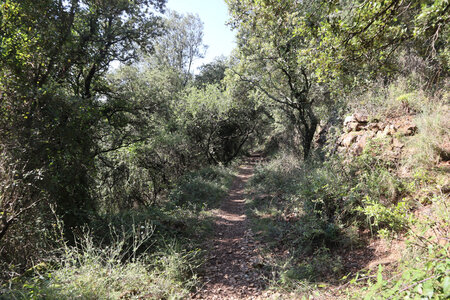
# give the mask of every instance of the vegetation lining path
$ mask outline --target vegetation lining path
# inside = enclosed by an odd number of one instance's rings
[[[221,207],[216,213],[215,230],[214,238],[208,247],[209,248],[208,261],[205,267],[204,284],[200,291],[192,297],[194,298],[201,299],[251,299],[256,298],[260,295],[265,284],[259,271],[256,267],[259,265],[259,261],[256,244],[252,239],[252,235],[245,212],[245,184],[250,179],[253,174],[253,167],[259,157],[255,155],[248,160],[245,164],[239,167],[239,172],[234,181],[228,196],[224,201]]]

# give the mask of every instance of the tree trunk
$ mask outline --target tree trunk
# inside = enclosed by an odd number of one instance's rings
[[[4,212],[5,214],[3,217],[2,226],[3,224],[3,226],[0,232],[0,242],[6,234],[8,229],[12,223],[13,221],[13,219],[7,220],[6,218],[6,212]]]
[[[305,113],[304,118],[302,118],[303,128],[304,129],[299,132],[302,132],[303,154],[304,161],[308,159],[310,154],[313,140],[316,129],[317,129],[318,121],[312,110],[311,106],[309,106],[305,109],[304,113]]]

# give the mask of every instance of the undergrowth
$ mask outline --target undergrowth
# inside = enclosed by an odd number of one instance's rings
[[[428,178],[425,171],[409,178],[401,178],[395,174],[396,167],[378,153],[383,146],[383,141],[376,141],[350,163],[333,159],[333,163],[301,165],[291,156],[282,156],[257,169],[248,189],[254,193],[248,202],[253,229],[266,244],[265,259],[267,273],[274,287],[305,293],[320,290],[319,286],[339,285],[353,277],[352,286],[361,286],[355,298],[378,299],[412,295],[438,295],[436,299],[448,294],[447,284],[450,266],[447,229],[449,225],[448,195],[436,192],[433,187],[445,185],[445,177]],[[364,232],[369,232],[369,238],[395,239],[398,235],[409,236],[408,257],[401,261],[397,274],[387,275],[381,266],[378,274],[364,273],[365,262],[355,262],[358,269],[347,263],[343,256],[357,248],[363,248],[368,241]],[[414,211],[425,208],[429,210],[430,217],[422,220]],[[366,276],[363,286],[358,276]]]
[[[337,296],[344,292],[346,298],[365,299],[442,299],[450,297],[449,222],[448,171],[444,168],[449,159],[449,123],[448,94],[438,91],[434,99],[405,79],[394,82],[387,89],[366,94],[358,105],[370,113],[369,119],[380,120],[400,117],[405,114],[412,116],[418,131],[412,136],[383,136],[371,139],[360,156],[350,156],[335,154],[326,158],[324,162],[312,161],[303,162],[292,155],[280,153],[269,162],[258,167],[248,186],[251,195],[248,206],[253,228],[259,238],[265,241],[265,269],[273,287],[315,296]],[[388,268],[381,265],[375,270],[365,268],[370,261],[369,257],[351,256],[355,249],[367,249],[367,244],[376,239],[384,239],[388,244],[392,241],[406,239],[408,244],[401,260]],[[399,139],[405,144],[400,157],[391,154],[393,138]]]
[[[433,202],[426,207],[427,213],[414,220],[414,224],[405,235],[407,239],[407,248],[397,268],[388,272],[380,265],[376,271],[361,272],[349,282],[355,286],[349,289],[349,295],[356,299],[447,299],[450,295],[450,251],[448,237],[450,233],[449,229],[450,211],[448,205],[448,197],[437,192],[433,197]]]
[[[75,245],[69,245],[63,236],[62,223],[56,219],[53,232],[49,237],[53,244],[50,258],[40,262],[21,275],[4,282],[0,289],[0,299],[140,299],[144,298],[157,299],[185,299],[198,283],[197,270],[203,261],[202,242],[211,234],[211,209],[217,207],[229,188],[233,176],[231,170],[218,166],[204,169],[186,175],[177,182],[166,203],[162,205],[119,212],[113,215],[105,215],[94,221],[89,226],[76,229]]]
[[[194,272],[199,263],[199,251],[187,251],[175,243],[169,243],[167,247],[151,254],[147,253],[138,254],[138,248],[152,238],[154,228],[147,224],[137,225],[131,237],[127,233],[115,233],[116,240],[108,245],[98,245],[94,242],[90,232],[86,232],[77,242],[76,246],[62,246],[59,250],[64,252],[51,263],[54,268],[33,269],[33,276],[16,278],[11,281],[10,288],[3,291],[3,298],[22,299],[126,299],[144,297],[163,299],[180,299],[185,297],[198,280]],[[130,237],[134,239],[134,243],[128,248],[127,242]],[[125,260],[126,255],[131,257]]]

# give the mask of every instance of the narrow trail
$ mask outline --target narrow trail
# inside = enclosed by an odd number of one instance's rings
[[[250,179],[253,174],[254,165],[258,162],[259,157],[255,155],[249,158],[245,164],[239,167],[237,175],[233,183],[228,196],[224,201],[221,207],[216,214],[215,229],[215,234],[213,239],[208,246],[208,260],[205,266],[203,287],[197,293],[192,295],[192,299],[257,299],[261,297],[265,283],[258,267],[260,264],[260,259],[257,252],[257,243],[253,240],[252,235],[245,212],[245,184]]]

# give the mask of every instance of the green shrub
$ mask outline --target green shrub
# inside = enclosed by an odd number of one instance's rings
[[[174,189],[170,193],[169,198],[171,203],[183,207],[189,207],[197,211],[209,207],[217,207],[222,199],[226,196],[229,187],[233,178],[230,170],[220,166],[215,166],[213,167],[209,167],[184,175],[176,184]]]
[[[332,247],[337,245],[341,233],[340,215],[344,209],[341,201],[344,194],[345,180],[339,176],[332,165],[313,166],[315,165],[302,166],[291,156],[285,156],[271,162],[264,166],[257,169],[255,175],[250,182],[253,189],[261,194],[272,194],[268,197],[256,197],[252,204],[254,216],[270,214],[275,217],[281,218],[293,215],[295,222],[278,222],[273,219],[273,227],[284,233],[284,242],[307,253],[311,253],[323,246]]]
[[[278,277],[276,281],[283,286],[292,288],[300,280],[319,281],[327,277],[337,279],[345,269],[336,254],[336,250],[342,247],[352,247],[360,244],[358,231],[368,228],[374,234],[380,230],[385,233],[404,231],[409,228],[411,222],[410,203],[402,198],[412,183],[395,175],[395,162],[382,155],[388,144],[383,140],[377,140],[364,150],[363,154],[349,161],[338,156],[330,157],[326,162],[309,162],[303,163],[288,155],[283,155],[257,168],[254,177],[248,182],[254,198],[249,203],[252,222],[255,227],[255,232],[262,231],[261,235],[268,243],[269,247],[288,252],[273,268]],[[326,265],[325,270],[320,269],[319,265]]]
[[[436,198],[430,208],[432,215],[422,220],[417,219],[414,229],[410,229],[408,233],[408,246],[404,254],[398,269],[387,274],[383,272],[383,268],[380,266],[376,275],[376,280],[370,281],[364,286],[360,292],[355,295],[355,298],[374,299],[448,299],[450,295],[450,245],[447,239],[449,234],[448,229],[450,217],[448,207],[448,197],[442,195]],[[351,282],[356,285],[356,278]]]
[[[409,208],[405,202],[400,202],[396,205],[392,207],[387,207],[376,200],[366,197],[363,201],[363,206],[357,208],[357,210],[363,213],[367,218],[367,222],[373,235],[374,230],[375,231],[386,228],[397,232],[402,230],[406,228],[411,222],[411,217],[409,213]]]
[[[323,247],[316,250],[309,260],[303,260],[299,262],[292,257],[291,259],[287,260],[284,264],[279,266],[278,279],[275,284],[286,289],[293,289],[300,293],[306,287],[311,286],[311,283],[324,280],[324,279],[338,274],[342,274],[343,269],[343,265],[339,256],[333,255],[331,254],[329,249]]]
[[[353,175],[352,186],[348,191],[347,197],[355,199],[352,205],[353,208],[355,221],[358,222],[360,227],[370,228],[372,235],[381,229],[386,229],[397,232],[405,229],[409,226],[411,218],[410,211],[410,203],[402,197],[410,192],[412,181],[406,178],[401,178],[395,173],[398,166],[393,160],[384,154],[389,144],[385,139],[374,139],[367,145],[362,154],[354,159],[350,165],[350,171]]]

